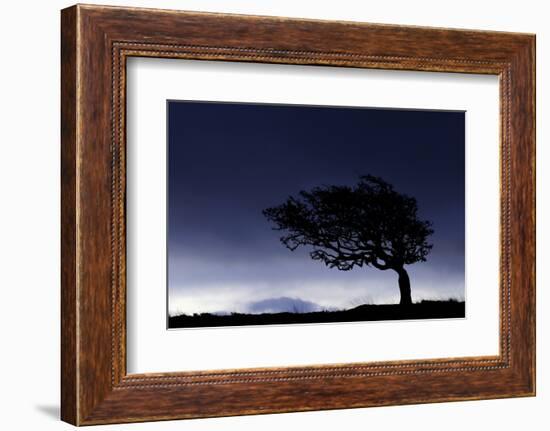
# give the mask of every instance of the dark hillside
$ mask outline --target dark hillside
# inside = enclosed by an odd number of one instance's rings
[[[170,316],[169,321],[169,328],[187,328],[233,326],[305,323],[325,323],[394,320],[406,320],[448,318],[465,318],[465,303],[453,300],[446,301],[424,301],[406,306],[395,304],[372,305],[364,304],[348,310],[299,313],[283,312],[279,313],[247,314],[234,313],[227,315],[220,315],[205,313],[201,314]]]

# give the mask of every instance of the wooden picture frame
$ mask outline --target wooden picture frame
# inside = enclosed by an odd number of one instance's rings
[[[414,27],[159,10],[79,5],[62,10],[61,43],[62,236],[61,419],[75,425],[82,425],[406,404],[535,395],[535,36],[527,34]],[[500,81],[501,212],[500,229],[500,355],[494,356],[237,370],[143,374],[126,374],[125,150],[125,64],[130,56],[312,65],[401,70],[455,72],[499,75]]]

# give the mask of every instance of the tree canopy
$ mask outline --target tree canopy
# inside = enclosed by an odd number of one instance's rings
[[[419,219],[416,199],[396,191],[391,184],[378,177],[367,175],[361,177],[355,186],[329,186],[317,187],[309,191],[301,191],[297,197],[290,197],[280,205],[262,210],[264,216],[276,225],[274,229],[284,232],[279,240],[292,252],[301,246],[312,246],[310,254],[312,259],[322,261],[329,267],[346,271],[357,267],[370,266],[382,270],[393,269],[400,274],[400,286],[404,266],[425,260],[433,246],[426,240],[433,232],[431,222]]]

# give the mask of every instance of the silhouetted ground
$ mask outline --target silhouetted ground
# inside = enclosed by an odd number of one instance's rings
[[[447,301],[424,301],[407,306],[401,306],[397,304],[373,305],[364,304],[351,309],[339,311],[327,311],[300,313],[283,312],[279,313],[249,314],[234,313],[229,315],[218,315],[206,313],[201,314],[169,316],[169,328],[186,328],[232,326],[280,324],[303,323],[317,323],[340,322],[418,319],[449,318],[465,318],[465,303],[453,300]]]

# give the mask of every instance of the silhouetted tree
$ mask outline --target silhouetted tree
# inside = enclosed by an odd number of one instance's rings
[[[430,222],[419,220],[417,216],[417,203],[415,198],[399,193],[389,184],[377,176],[361,176],[356,186],[327,186],[315,188],[308,192],[301,191],[298,198],[290,197],[281,205],[263,210],[264,217],[276,224],[275,230],[286,232],[279,240],[292,252],[300,246],[310,246],[314,249],[309,253],[312,259],[322,261],[329,267],[347,271],[356,267],[371,266],[380,270],[392,269],[397,272],[402,305],[411,304],[410,279],[404,266],[425,260],[432,247],[426,240],[433,232]]]

